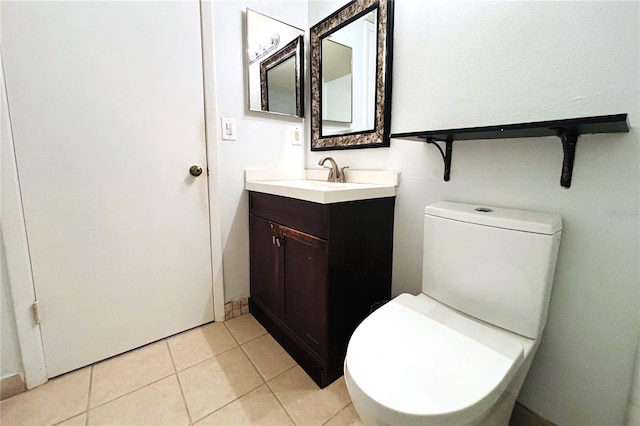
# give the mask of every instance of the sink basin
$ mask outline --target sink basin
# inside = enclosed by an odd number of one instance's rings
[[[247,190],[293,198],[324,204],[378,198],[390,197],[396,195],[396,187],[390,184],[346,183],[331,182],[314,180],[295,179],[293,180],[249,181],[245,182],[245,189]]]

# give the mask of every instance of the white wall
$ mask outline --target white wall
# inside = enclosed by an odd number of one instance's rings
[[[299,28],[307,28],[307,4],[303,1],[214,1],[215,85],[218,116],[235,118],[237,126],[237,141],[220,141],[218,147],[219,164],[217,172],[220,177],[220,196],[225,288],[225,301],[249,296],[248,200],[244,189],[244,169],[301,169],[304,165],[304,146],[291,146],[288,125],[301,125],[302,119],[248,111],[247,102],[245,57],[244,12],[248,8]]]
[[[628,112],[632,131],[622,135],[587,135],[579,138],[571,189],[559,186],[562,157],[562,146],[557,138],[455,142],[450,183],[442,181],[443,165],[435,146],[393,139],[389,148],[329,152],[341,165],[357,169],[401,170],[402,176],[397,198],[393,272],[393,294],[421,291],[422,219],[424,206],[437,200],[453,200],[550,212],[563,216],[564,228],[548,321],[542,343],[519,398],[524,405],[557,424],[623,424],[639,332],[639,167],[640,149],[638,129],[640,125],[639,66],[639,2],[471,2],[403,0],[395,3],[392,115],[392,133],[567,118]],[[345,2],[309,2],[309,25],[313,25]],[[306,165],[313,168],[326,152],[307,153]]]

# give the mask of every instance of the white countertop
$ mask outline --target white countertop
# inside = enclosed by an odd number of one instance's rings
[[[246,190],[276,195],[324,204],[396,196],[396,188],[399,183],[399,172],[391,171],[346,171],[347,183],[326,182],[327,170],[270,171],[266,170],[246,170],[245,175],[245,186]]]

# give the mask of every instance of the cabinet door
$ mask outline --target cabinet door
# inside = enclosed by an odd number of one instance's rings
[[[321,356],[327,356],[327,302],[328,248],[327,241],[281,225],[280,230],[282,238],[282,257],[281,261],[283,285],[282,305],[283,309],[282,316],[285,323]]]
[[[279,250],[275,240],[278,236],[278,225],[265,219],[250,215],[249,219],[250,229],[250,283],[251,287],[250,289],[252,300],[263,308],[275,315],[279,314],[280,287],[279,268]]]

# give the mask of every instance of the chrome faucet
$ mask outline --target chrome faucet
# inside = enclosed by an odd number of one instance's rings
[[[333,158],[329,157],[325,157],[320,160],[318,164],[327,168],[330,168],[324,165],[325,161],[330,161],[331,165],[329,173],[327,180],[329,182],[342,182],[342,183],[346,182],[345,172],[344,170],[348,167],[339,168],[337,164]]]

